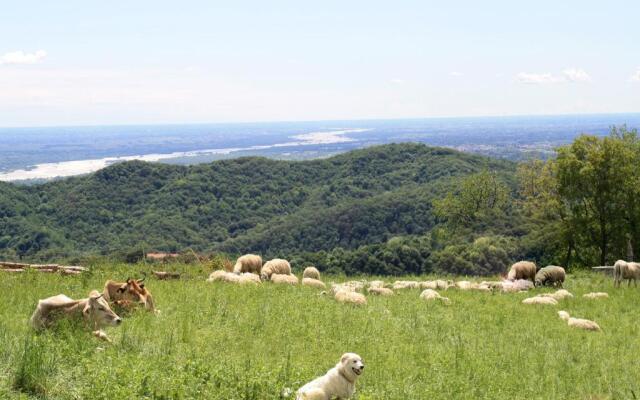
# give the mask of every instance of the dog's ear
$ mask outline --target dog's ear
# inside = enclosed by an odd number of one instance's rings
[[[344,353],[341,358],[341,363],[343,364],[348,361],[350,355],[348,354],[350,353]]]

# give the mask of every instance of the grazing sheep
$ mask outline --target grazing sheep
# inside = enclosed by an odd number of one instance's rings
[[[568,326],[578,328],[585,330],[594,331],[600,331],[600,327],[596,322],[589,320],[570,317],[569,313],[565,311],[557,311],[560,318],[568,323]]]
[[[535,286],[546,286],[546,285],[562,287],[565,280],[566,274],[564,268],[557,266],[547,266],[539,270],[535,276]]]
[[[525,304],[531,304],[550,305],[556,305],[559,303],[558,302],[555,298],[543,296],[537,296],[529,298],[523,300],[522,303]]]
[[[206,282],[217,282],[215,281],[234,283],[240,283],[240,276],[233,273],[222,270],[217,270],[212,272]]]
[[[637,286],[637,280],[640,279],[640,264],[633,262],[626,262],[622,260],[618,260],[614,265],[614,287],[620,287],[622,280],[627,279],[628,281],[628,287],[630,287],[632,279],[636,288]]]
[[[461,290],[469,290],[473,289],[477,287],[477,284],[473,283],[469,281],[459,281],[454,283],[455,287]]]
[[[261,280],[269,280],[273,274],[291,275],[291,267],[288,261],[283,259],[274,259],[265,263],[262,267],[260,274]]]
[[[288,274],[272,274],[270,279],[272,283],[279,284],[283,284],[296,285],[300,282],[296,276]]]
[[[233,272],[237,274],[244,273],[251,273],[260,274],[262,266],[262,258],[258,255],[251,254],[247,254],[238,258],[233,268]]]
[[[416,281],[397,281],[393,283],[392,287],[394,290],[405,289],[413,289],[420,288],[420,283]]]
[[[534,284],[531,281],[523,279],[517,279],[519,280],[512,281],[506,280],[502,282],[502,292],[516,292],[527,291],[534,288]]]
[[[574,297],[570,292],[564,289],[560,289],[553,293],[542,294],[541,296],[554,298],[554,299],[558,300],[562,300],[566,298],[570,298]]]
[[[358,305],[366,305],[367,303],[366,297],[363,294],[352,291],[342,290],[338,290],[335,294],[334,298],[339,302],[344,303],[350,303]]]
[[[424,282],[420,282],[420,289],[434,289],[432,290],[438,289],[438,287],[436,281],[422,281]]]
[[[583,295],[583,298],[592,299],[607,298],[609,297],[608,293],[604,292],[592,292]]]
[[[438,292],[432,289],[425,289],[425,290],[421,292],[420,297],[421,299],[426,300],[437,300],[441,301],[445,304],[450,304],[450,299],[446,297],[442,297]]]
[[[535,263],[527,261],[519,261],[512,265],[506,279],[512,281],[520,279],[525,279],[534,282],[537,269]]]
[[[320,273],[317,268],[311,266],[304,269],[303,274],[303,279],[306,278],[311,278],[316,280],[320,280]]]
[[[347,287],[348,287],[353,291],[360,291],[364,290],[366,283],[365,281],[349,281],[342,283],[342,286]]]
[[[393,290],[387,288],[381,287],[371,287],[369,288],[368,289],[368,293],[372,295],[389,296],[395,295],[394,294]]]
[[[453,282],[454,281],[436,280],[436,289],[439,290],[446,290],[454,285]]]
[[[307,286],[308,286],[320,289],[326,289],[326,287],[325,283],[317,279],[310,278],[306,277],[303,277],[302,281],[302,285]]]

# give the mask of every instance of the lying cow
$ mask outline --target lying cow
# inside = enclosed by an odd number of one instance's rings
[[[103,293],[105,299],[124,309],[129,309],[134,307],[137,305],[142,305],[146,309],[155,313],[156,311],[152,295],[146,288],[144,284],[144,278],[138,280],[129,278],[126,282],[118,282],[110,280],[105,283]]]
[[[64,318],[82,318],[87,325],[92,329],[95,336],[106,341],[110,341],[105,333],[99,328],[108,325],[117,325],[121,323],[122,319],[112,311],[108,303],[98,291],[94,290],[90,292],[88,298],[78,300],[74,300],[62,294],[37,301],[39,302],[30,320],[31,325],[37,330],[41,330],[50,327],[57,319]]]

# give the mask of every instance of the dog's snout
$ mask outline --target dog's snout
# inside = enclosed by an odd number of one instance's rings
[[[121,318],[116,318],[115,321],[116,324],[121,324],[122,320]]]

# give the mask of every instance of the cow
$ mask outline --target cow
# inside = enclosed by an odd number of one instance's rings
[[[157,313],[151,293],[146,288],[144,284],[144,279],[134,279],[128,278],[126,282],[118,282],[110,280],[107,281],[104,286],[103,292],[105,299],[124,309],[129,309],[134,307],[137,305],[142,305],[146,309],[155,313]]]
[[[100,328],[107,325],[118,325],[123,321],[110,307],[108,303],[98,291],[94,290],[89,293],[89,297],[84,299],[74,300],[63,294],[40,300],[30,320],[32,327],[37,330],[42,330],[49,327],[54,324],[57,319],[64,318],[82,318],[87,326],[91,328],[93,335],[104,340],[111,341]]]

